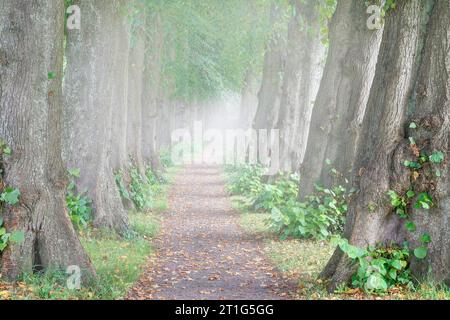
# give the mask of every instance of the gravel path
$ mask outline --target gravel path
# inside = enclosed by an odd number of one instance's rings
[[[183,169],[177,176],[169,194],[169,210],[163,214],[162,231],[155,241],[157,252],[139,281],[129,292],[127,299],[172,299],[176,300],[229,299],[267,300],[278,299],[288,299],[295,285],[283,279],[265,259],[262,253],[262,244],[238,226],[239,214],[232,208],[230,199],[226,191],[221,169],[216,167],[192,166]]]

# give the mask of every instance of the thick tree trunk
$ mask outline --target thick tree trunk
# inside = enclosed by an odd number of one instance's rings
[[[161,100],[162,84],[162,61],[164,45],[162,18],[158,15],[153,24],[149,27],[153,30],[151,39],[146,40],[149,42],[146,49],[145,60],[145,68],[143,80],[142,107],[142,155],[145,162],[151,165],[153,172],[158,175],[161,169],[156,143],[157,133],[157,122],[160,110],[162,106]],[[166,127],[165,130],[170,129]]]
[[[131,158],[141,173],[141,174],[145,174],[145,165],[142,153],[142,126],[143,122],[142,115],[142,104],[143,82],[144,67],[145,47],[145,40],[144,31],[137,27],[132,32],[131,48],[129,58],[128,112],[127,131],[127,143],[128,153]]]
[[[307,135],[312,108],[312,102],[315,98],[320,77],[315,74],[321,74],[322,66],[322,60],[324,56],[324,46],[321,44],[319,18],[317,3],[309,2],[294,1],[296,15],[291,20],[288,31],[287,58],[283,82],[282,92],[277,126],[280,130],[280,152],[281,170],[290,171],[298,170],[299,162],[305,148],[305,139]]]
[[[349,177],[354,163],[357,142],[375,70],[382,30],[369,30],[366,24],[367,16],[366,12],[367,6],[362,0],[339,0],[337,6],[336,11],[331,22],[329,34],[330,46],[327,62],[313,111],[305,155],[301,165],[301,198],[310,194],[314,191],[314,184],[319,182],[327,186],[329,182],[329,169],[325,164],[327,159],[331,160],[338,171]]]
[[[112,142],[111,164],[114,171],[124,168],[128,165],[127,140],[128,96],[128,77],[130,42],[130,26],[125,15],[116,15],[113,21],[114,25],[114,34],[111,39],[115,44],[114,57],[115,61],[113,70],[114,74],[112,79],[115,83],[115,87],[112,98],[113,106],[113,116],[111,128],[112,132],[111,142]],[[128,0],[119,0],[119,6],[125,6]]]
[[[21,194],[20,203],[13,207],[6,207],[3,213],[5,226],[8,231],[19,230],[25,232],[25,240],[19,244],[10,243],[2,255],[1,275],[10,279],[15,279],[23,272],[30,272],[35,268],[60,268],[64,270],[71,265],[76,265],[85,270],[83,275],[94,274],[91,264],[78,239],[68,215],[65,202],[65,192],[67,178],[61,157],[61,118],[62,110],[61,87],[63,56],[64,26],[64,2],[39,0],[34,1],[22,0],[8,1],[0,0],[0,136],[13,150],[12,156],[3,158],[4,181],[6,185],[20,189]],[[49,72],[55,76],[48,80]]]
[[[448,223],[449,209],[448,156],[449,144],[449,31],[449,3],[445,1],[402,0],[397,2],[397,8],[388,14],[375,76],[368,103],[357,153],[357,159],[354,174],[358,176],[359,193],[350,204],[345,233],[351,244],[363,247],[376,244],[392,242],[402,244],[404,240],[408,240],[413,248],[419,244],[420,231],[426,231],[433,236],[427,260],[431,267],[434,277],[438,280],[449,280],[449,227]],[[409,204],[410,218],[419,226],[417,231],[411,233],[405,230],[405,220],[400,218],[392,207],[386,193],[392,189],[402,196],[411,188],[417,193],[426,191],[430,193],[436,202],[434,208],[429,212],[413,209]],[[415,151],[408,140],[410,136],[414,137],[421,151],[429,154],[437,149],[445,154],[445,162],[440,165],[443,174],[441,178],[433,178],[435,165],[425,166],[418,179],[403,164],[405,160],[416,159]],[[354,270],[349,266],[347,257],[340,257],[339,250],[334,257],[334,263],[327,267],[326,276],[331,277],[330,290],[349,279]],[[409,120],[417,121],[418,129],[408,129]],[[421,265],[413,258],[413,271],[417,272]]]
[[[116,87],[116,82],[112,79],[116,74],[112,67],[120,68],[120,64],[127,61],[118,62],[115,58],[115,40],[111,36],[115,34],[114,19],[121,19],[117,2],[106,0],[93,1],[85,0],[78,0],[73,3],[80,5],[84,23],[80,31],[69,32],[67,39],[67,66],[64,84],[65,112],[65,159],[70,168],[81,168],[81,177],[78,182],[78,189],[82,191],[86,190],[93,201],[94,208],[94,226],[114,229],[120,234],[125,234],[128,229],[128,219],[119,195],[118,189],[114,180],[112,164],[110,157],[113,149],[112,140],[114,136],[112,129],[114,108],[117,102],[112,99],[116,90],[123,90]]]
[[[420,279],[427,276],[428,266],[431,266],[433,278],[437,281],[443,281],[450,286],[450,177],[450,169],[449,152],[450,146],[450,1],[435,1],[434,8],[431,18],[424,51],[421,58],[421,65],[418,71],[418,78],[409,108],[409,119],[406,124],[413,122],[417,123],[418,129],[408,129],[408,136],[413,137],[422,151],[429,155],[437,151],[443,152],[445,156],[444,162],[440,164],[430,164],[416,181],[412,180],[413,189],[416,193],[427,192],[432,195],[435,205],[429,211],[411,208],[413,220],[417,228],[413,234],[409,234],[408,240],[413,248],[421,246],[420,236],[426,233],[431,237],[427,258],[423,260],[413,259],[411,266],[412,270]],[[439,169],[441,175],[436,175]]]
[[[267,45],[264,62],[264,67],[263,71],[261,88],[258,94],[258,107],[253,124],[253,128],[258,129],[265,129],[269,130],[275,127],[277,122],[280,103],[280,99],[286,52],[286,40],[284,36],[277,33],[275,33]],[[281,13],[280,12],[281,9],[273,5],[271,15],[272,23],[276,23],[280,18]]]
[[[245,75],[244,85],[241,96],[240,110],[240,114],[239,118],[241,122],[240,123],[240,128],[246,130],[251,128],[257,110],[258,104],[258,91],[260,86],[260,82],[258,78],[250,68]]]

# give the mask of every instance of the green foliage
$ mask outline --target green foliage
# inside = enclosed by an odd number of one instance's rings
[[[146,211],[154,208],[157,204],[156,196],[162,192],[162,183],[166,182],[156,176],[150,166],[147,167],[143,176],[135,165],[131,164],[129,171],[129,181],[128,186],[124,179],[124,173],[122,169],[115,173],[115,180],[122,198],[133,202],[135,208],[139,211]]]
[[[53,71],[49,72],[48,73],[48,79],[50,80],[55,78],[56,77],[56,73]]]
[[[405,285],[412,286],[411,275],[409,267],[409,250],[406,246],[402,248],[394,246],[389,247],[379,246],[370,246],[366,249],[350,245],[347,239],[338,238],[334,238],[333,243],[337,245],[355,263],[359,265],[357,271],[352,278],[352,287],[359,288],[371,293],[386,293],[390,288],[401,285]]]
[[[19,202],[20,192],[19,190],[11,187],[6,187],[2,193],[0,195],[0,201],[9,205],[15,205]]]
[[[407,202],[406,198],[398,195],[394,190],[391,190],[387,193],[390,198],[391,205],[395,208],[395,213],[401,217],[402,218],[406,218],[408,215],[407,206]]]
[[[71,180],[68,186],[66,194],[66,203],[68,210],[70,218],[74,226],[78,230],[82,230],[87,228],[89,224],[92,220],[92,201],[85,193],[78,193],[76,185],[76,181],[80,176],[80,169],[70,169],[68,170]]]
[[[171,153],[169,149],[164,149],[160,151],[160,161],[162,166],[166,169],[174,166],[174,164],[172,160]]]
[[[130,188],[129,194],[131,199],[133,202],[137,210],[142,211],[148,210],[148,209],[152,208],[153,199],[155,194],[153,189],[149,182],[148,182],[146,177],[141,175],[137,167],[132,167],[130,170],[130,174],[131,180],[129,188]]]
[[[0,252],[3,252],[8,245],[10,243],[14,243],[18,244],[23,242],[24,240],[25,235],[23,231],[21,231],[7,232],[7,231],[3,225],[3,219],[4,218],[0,217]]]
[[[225,168],[229,178],[228,188],[231,193],[235,195],[244,195],[248,197],[253,197],[259,194],[263,189],[262,176],[263,178],[263,168],[258,165],[252,165],[244,164],[234,167],[230,166]]]
[[[415,204],[415,208],[420,209],[424,209],[429,210],[434,204],[432,198],[428,193],[424,192],[420,193],[417,200]]]
[[[299,178],[298,174],[284,174],[277,179],[274,184],[264,184],[262,188],[259,193],[251,193],[249,197],[250,202],[252,203],[252,207],[256,210],[262,210],[270,212],[273,208],[280,208],[287,205],[285,204],[296,199],[299,191]]]
[[[162,83],[171,98],[186,101],[201,100],[215,97],[226,91],[240,91],[247,69],[259,70],[262,66],[265,45],[272,32],[272,26],[270,22],[270,9],[271,1],[247,1],[235,0],[219,1],[215,0],[193,1],[179,1],[144,0],[136,2],[131,2],[128,12],[133,25],[142,27],[146,21],[151,27],[141,28],[151,42],[157,37],[162,35],[163,43],[163,48],[153,48],[151,45],[150,50],[162,50]],[[158,21],[161,25],[158,29],[153,27]],[[283,1],[287,9],[287,1]]]
[[[123,180],[123,170],[121,169],[114,174],[116,184],[119,190],[120,196],[124,199],[131,201],[131,198],[129,193],[127,189]]]
[[[260,211],[272,213],[268,222],[271,230],[281,235],[283,239],[290,237],[303,238],[326,239],[332,235],[341,233],[345,222],[345,215],[347,211],[347,203],[349,194],[345,188],[341,186],[329,189],[316,187],[316,193],[306,198],[304,202],[299,202],[297,198],[299,189],[299,177],[295,174],[280,174],[273,183],[267,184],[262,182],[263,169],[259,166],[242,165],[226,168],[229,179],[229,189],[232,194],[244,196],[244,205]]]
[[[273,207],[272,212],[270,225],[272,230],[282,235],[282,238],[292,237],[299,238],[311,238],[319,240],[323,240],[329,238],[332,234],[341,234],[345,221],[345,215],[347,211],[347,194],[345,188],[339,186],[332,189],[317,188],[316,194],[306,197],[304,202],[300,202],[292,200],[279,209]]]
[[[439,151],[437,151],[435,152],[429,156],[429,159],[432,163],[439,164],[443,162],[445,157],[443,152]]]

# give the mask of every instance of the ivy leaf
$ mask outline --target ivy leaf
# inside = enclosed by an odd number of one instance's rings
[[[11,155],[12,153],[12,151],[10,147],[5,147],[3,150],[3,154],[7,155]]]
[[[419,247],[415,249],[414,252],[415,257],[419,259],[423,259],[427,256],[427,252],[428,252],[427,248],[423,247]]]
[[[415,192],[411,190],[409,190],[406,194],[408,198],[413,198],[415,196]]]
[[[445,157],[444,158],[444,154],[442,152],[438,151],[439,152],[434,152],[433,154],[429,156],[429,160],[434,163],[437,164],[439,164],[443,162]]]
[[[416,230],[416,225],[413,223],[415,222],[409,221],[405,223],[405,227],[408,231],[413,232]]]
[[[1,201],[5,202],[10,205],[14,205],[18,203],[19,202],[20,192],[18,189],[14,189],[10,187],[9,187],[5,189],[5,191],[1,194],[0,199]]]
[[[428,234],[426,233],[421,236],[421,241],[423,244],[427,244],[431,242],[431,236]]]

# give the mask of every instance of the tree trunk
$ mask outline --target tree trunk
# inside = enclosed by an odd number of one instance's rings
[[[397,2],[397,8],[388,14],[375,76],[364,119],[354,173],[357,177],[357,184],[360,191],[350,204],[345,231],[345,235],[353,245],[363,247],[380,243],[393,243],[401,244],[407,239],[413,247],[417,246],[421,231],[426,231],[433,236],[427,260],[430,264],[434,277],[438,280],[448,280],[449,260],[449,226],[447,222],[449,214],[448,172],[449,94],[449,35],[448,31],[449,15],[448,1],[437,1],[404,0]],[[386,194],[390,189],[402,196],[412,188],[417,194],[426,190],[435,198],[435,207],[429,212],[413,209],[409,203],[410,218],[418,224],[418,231],[411,233],[404,229],[405,220],[400,218],[392,207]],[[415,147],[411,147],[409,140],[410,135],[416,139],[417,147],[428,154],[436,148],[445,153],[445,163],[440,165],[443,173],[442,178],[432,178],[434,165],[426,165],[419,174],[419,178],[403,165],[404,161],[414,159]],[[347,259],[338,251],[333,258],[334,263],[328,265],[325,276],[331,277],[330,289],[334,289],[338,284],[348,281],[354,270],[349,264]],[[417,121],[418,130],[408,129],[410,119]],[[420,264],[413,257],[412,266],[417,275]]]
[[[408,136],[412,136],[423,152],[429,155],[437,151],[443,152],[445,156],[444,162],[440,164],[431,163],[424,170],[416,181],[412,180],[413,189],[416,193],[429,192],[433,197],[435,204],[429,211],[411,208],[413,220],[418,229],[412,234],[408,234],[408,239],[412,247],[415,248],[422,245],[420,239],[423,234],[427,233],[432,237],[427,258],[423,260],[413,259],[411,267],[416,276],[423,278],[427,276],[428,266],[432,268],[432,278],[439,282],[443,281],[448,285],[450,285],[450,189],[449,167],[450,133],[450,12],[450,3],[446,1],[435,1],[434,8],[429,25],[428,34],[425,44],[425,50],[422,54],[415,91],[411,98],[412,102],[408,109],[409,119],[406,124],[413,122],[417,123],[418,129],[408,131]],[[438,169],[441,174],[437,176]]]
[[[258,99],[259,79],[251,69],[249,69],[246,74],[244,82],[244,87],[241,95],[240,114],[239,118],[241,122],[239,127],[246,130],[251,128],[257,110],[258,104]]]
[[[61,86],[63,57],[64,25],[64,1],[24,0],[7,1],[1,0],[0,5],[0,137],[13,149],[13,155],[3,159],[4,181],[5,185],[20,189],[21,194],[20,203],[16,206],[6,207],[3,213],[5,227],[9,231],[20,230],[25,232],[25,240],[19,244],[10,243],[2,255],[2,276],[14,280],[23,272],[31,272],[35,269],[64,269],[74,264],[85,270],[84,275],[94,274],[91,264],[78,239],[68,215],[65,200],[67,177],[61,158],[61,117],[62,111]],[[54,74],[49,80],[48,73]]]
[[[330,45],[327,62],[313,111],[305,155],[301,165],[301,199],[314,191],[314,184],[318,182],[326,186],[330,184],[329,171],[325,164],[327,159],[331,160],[334,168],[348,177],[354,164],[357,141],[375,71],[382,30],[369,30],[366,24],[367,16],[366,12],[367,6],[362,0],[339,0],[331,23],[329,33]]]
[[[130,41],[130,26],[125,15],[117,15],[113,21],[115,34],[112,38],[115,44],[115,57],[113,81],[115,82],[115,87],[112,98],[113,104],[113,116],[111,128],[112,132],[112,146],[111,163],[113,170],[117,171],[126,167],[128,163],[127,142],[126,135],[127,137],[128,99],[128,80]],[[127,0],[119,0],[119,6],[125,6]]]
[[[127,132],[127,141],[128,153],[141,174],[145,174],[145,165],[142,154],[142,126],[143,122],[142,117],[142,103],[143,81],[143,77],[145,50],[145,42],[144,31],[137,27],[132,32],[131,46],[129,59],[128,112],[128,119],[127,123],[128,127]]]
[[[117,90],[123,89],[115,87],[116,83],[113,79],[115,72],[111,67],[120,68],[120,64],[127,61],[115,61],[115,39],[111,36],[115,34],[114,19],[121,19],[117,2],[106,0],[93,1],[85,0],[78,0],[73,3],[80,6],[84,23],[80,31],[69,32],[67,39],[67,65],[64,85],[65,111],[65,159],[70,168],[81,168],[81,177],[77,184],[80,191],[86,190],[93,201],[94,221],[94,226],[114,229],[121,235],[125,234],[129,228],[127,214],[120,199],[118,189],[114,180],[112,164],[110,158],[114,146],[112,145],[114,136],[111,126],[113,122],[114,107],[116,103],[112,98]]]
[[[150,164],[153,171],[157,176],[161,170],[161,166],[159,160],[159,156],[156,145],[157,125],[157,120],[159,115],[159,111],[162,106],[161,100],[162,84],[162,62],[164,43],[162,24],[161,18],[158,14],[154,22],[151,26],[152,36],[148,41],[147,50],[145,54],[145,68],[143,80],[142,107],[142,155],[145,162]],[[170,129],[166,127],[165,130]]]
[[[264,67],[263,71],[261,88],[258,94],[258,106],[253,125],[253,128],[258,129],[265,129],[269,130],[275,127],[278,117],[279,107],[286,52],[286,40],[282,35],[275,33],[267,45],[264,62]],[[274,24],[280,19],[280,11],[281,9],[273,5],[271,15],[272,15],[271,19]]]
[[[321,39],[317,3],[309,2],[294,1],[296,15],[290,21],[288,33],[287,58],[284,76],[277,126],[280,130],[280,152],[281,170],[290,171],[298,170],[298,163],[305,145],[304,133],[308,131],[312,107],[311,103],[317,92],[317,85],[319,81],[315,75],[317,69],[321,70],[322,61],[325,47],[321,44]]]

